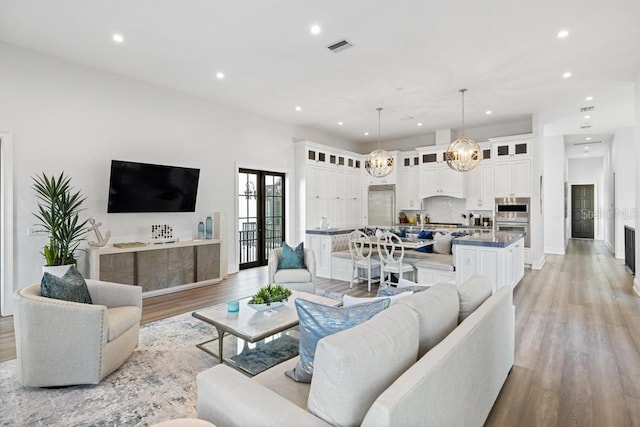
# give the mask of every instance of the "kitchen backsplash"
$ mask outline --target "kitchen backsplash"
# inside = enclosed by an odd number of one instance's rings
[[[466,208],[466,200],[447,196],[435,196],[433,197],[425,198],[423,201],[423,214],[428,215],[431,222],[438,223],[463,223],[464,221],[460,214],[468,214],[469,212],[473,212],[474,216],[480,215],[483,217],[488,217],[492,218],[492,211],[468,211]]]

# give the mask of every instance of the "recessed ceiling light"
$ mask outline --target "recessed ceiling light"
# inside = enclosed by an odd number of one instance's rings
[[[586,115],[585,114],[584,119],[589,119],[592,117],[590,115]]]
[[[424,125],[420,122],[421,123],[417,123],[417,126],[420,127]]]
[[[216,73],[216,78],[219,79],[224,79],[225,75],[223,74],[225,73],[219,72]]]
[[[113,33],[112,39],[114,42],[119,43],[123,43],[124,41],[124,37],[120,34],[116,34],[118,33],[114,34]]]
[[[490,115],[492,114],[492,110],[486,110],[485,113],[486,115]]]
[[[297,111],[301,111],[301,106],[296,106],[295,109]]]
[[[588,154],[590,153],[586,152],[585,151],[584,156],[588,156]]]
[[[321,31],[321,29],[319,25],[312,25],[310,28],[310,30],[311,34],[316,35],[320,33]]]
[[[341,126],[343,125],[343,122],[341,121],[337,123],[340,127]]]
[[[561,30],[560,30],[557,35],[558,38],[562,39],[566,38],[569,34],[569,31],[565,29]]]
[[[585,149],[583,150],[588,151],[589,150],[589,146],[587,146],[583,148]]]
[[[365,132],[364,135],[367,136],[369,135],[369,132]]]
[[[593,96],[588,96],[584,99],[587,101],[589,101],[593,100]]]
[[[561,76],[565,79],[567,79],[571,77],[572,75],[572,73],[570,72],[566,72]]]
[[[586,137],[586,140],[589,141],[593,138],[590,137]]]

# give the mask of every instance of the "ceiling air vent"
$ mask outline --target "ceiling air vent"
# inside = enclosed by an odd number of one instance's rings
[[[591,125],[589,124],[584,125],[580,126],[580,129],[587,129],[591,128]]]
[[[586,112],[594,110],[596,108],[593,106],[589,106],[585,107],[582,107],[580,110],[580,112]]]
[[[349,42],[345,40],[341,40],[341,41],[336,42],[326,47],[330,50],[335,53],[345,50],[354,46]]]

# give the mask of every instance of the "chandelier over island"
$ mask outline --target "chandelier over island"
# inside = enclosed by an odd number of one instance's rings
[[[462,136],[456,140],[452,141],[448,147],[446,154],[446,160],[449,167],[457,171],[464,172],[469,171],[476,167],[480,160],[480,147],[475,141],[465,136],[464,117],[464,94],[468,89],[460,89],[459,91],[462,95]]]
[[[378,113],[378,119],[379,123],[378,130],[378,148],[369,154],[365,162],[365,169],[371,176],[378,177],[384,177],[388,175],[392,172],[394,165],[394,160],[392,155],[385,150],[381,149],[380,134],[380,125],[382,108],[378,107],[377,109]]]

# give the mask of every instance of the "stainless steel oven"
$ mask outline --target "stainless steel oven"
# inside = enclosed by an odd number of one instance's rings
[[[496,198],[495,210],[494,229],[498,231],[515,232],[524,233],[524,245],[526,248],[530,247],[530,198]]]

